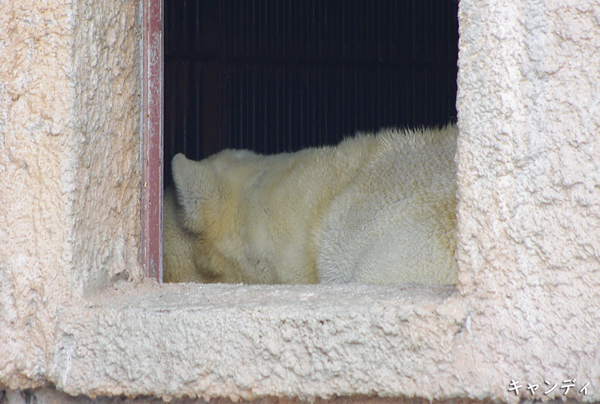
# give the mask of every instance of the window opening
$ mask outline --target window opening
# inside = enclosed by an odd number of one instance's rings
[[[230,0],[188,0],[187,2],[165,2],[165,187],[171,183],[170,160],[180,151],[189,158],[199,160],[226,148],[248,149],[264,154],[296,151],[308,147],[335,143],[358,131],[373,131],[388,127],[413,127],[443,125],[456,119],[455,105],[458,46],[457,2],[377,0],[373,2],[320,0],[271,2],[264,0],[241,2]]]
[[[165,104],[164,108],[165,142],[164,187],[172,184],[171,161],[178,152],[190,159],[200,160],[224,149],[248,149],[261,154],[292,152],[314,146],[337,144],[345,137],[360,131],[372,132],[389,127],[410,128],[440,126],[456,120],[456,85],[458,46],[457,2],[441,2],[434,0],[399,2],[391,0],[338,2],[314,0],[273,2],[258,0],[240,3],[232,0],[191,0],[184,2],[165,3]]]

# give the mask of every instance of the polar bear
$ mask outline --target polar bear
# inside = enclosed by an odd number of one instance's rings
[[[455,246],[456,167],[454,160],[458,131],[454,124],[439,129],[406,130],[386,129],[376,134],[359,134],[332,147],[311,148],[297,152],[266,156],[243,150],[225,150],[197,163],[179,154],[172,159],[173,186],[166,190],[164,202],[164,280],[168,282],[208,282],[283,284],[309,283],[454,284],[456,279]]]

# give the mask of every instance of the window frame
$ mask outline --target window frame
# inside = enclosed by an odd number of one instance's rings
[[[163,104],[164,93],[163,20],[163,0],[146,0],[141,2],[142,30],[142,44],[141,48],[142,64],[142,202],[142,261],[146,277],[153,278],[162,284],[163,274],[163,244],[162,240],[163,228]]]

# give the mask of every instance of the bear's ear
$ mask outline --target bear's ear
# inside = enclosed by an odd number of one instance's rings
[[[181,210],[181,215],[182,225],[190,231],[198,233],[202,231],[204,226],[203,219],[202,204],[218,194],[216,174],[212,166],[205,162],[199,162],[187,159],[183,154],[180,153],[173,157],[172,164],[172,173],[177,194],[177,200]]]

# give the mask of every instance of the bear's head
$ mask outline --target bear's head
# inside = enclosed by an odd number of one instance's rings
[[[172,159],[173,186],[166,190],[164,201],[164,281],[169,282],[239,282],[235,263],[228,259],[222,248],[223,242],[232,236],[228,230],[232,223],[231,206],[223,199],[227,199],[226,183],[221,183],[211,158],[199,162],[187,159],[183,154],[178,154]]]

